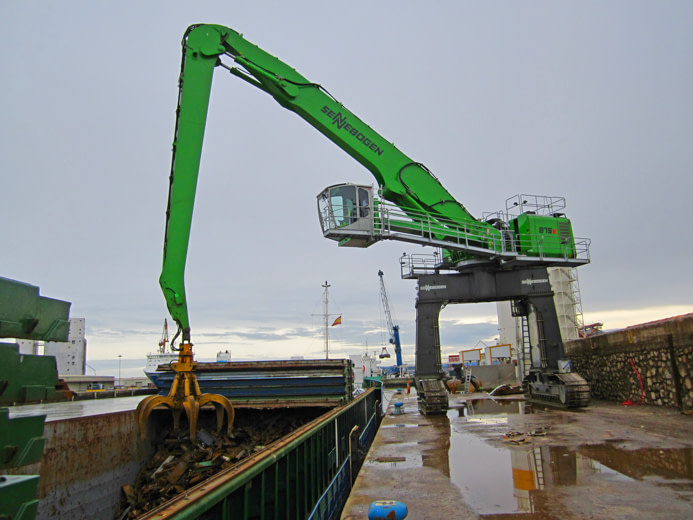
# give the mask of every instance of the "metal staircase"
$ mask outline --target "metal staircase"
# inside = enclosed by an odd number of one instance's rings
[[[532,451],[532,455],[535,469],[536,481],[537,489],[545,489],[545,481],[542,460],[541,447],[537,447],[535,446]]]
[[[518,362],[519,374],[520,381],[528,374],[532,366],[531,349],[532,347],[530,337],[528,309],[521,301],[511,301],[511,315],[519,320],[521,334],[520,343],[518,350]]]
[[[520,378],[524,378],[529,372],[531,368],[531,345],[529,331],[529,324],[527,316],[521,316],[522,344],[521,350],[522,354],[522,359],[520,364],[522,372]]]

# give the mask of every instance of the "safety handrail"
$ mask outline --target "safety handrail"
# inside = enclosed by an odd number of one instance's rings
[[[366,217],[353,216],[340,227],[334,216],[334,211],[341,212],[342,220],[351,208],[333,205],[323,208],[320,214],[320,221],[324,234],[348,237],[367,236],[374,242],[379,240],[392,239],[472,253],[477,256],[516,259],[530,258],[535,260],[566,261],[580,264],[589,262],[590,239],[576,238],[562,247],[562,254],[556,254],[556,244],[553,240],[545,247],[546,236],[525,234],[518,239],[507,229],[501,229],[499,233],[490,233],[489,223],[481,222],[474,224],[460,224],[441,218],[434,217],[429,214],[402,209],[395,205],[380,199]],[[370,223],[355,230],[352,225],[358,221]],[[535,247],[527,253],[529,244]]]

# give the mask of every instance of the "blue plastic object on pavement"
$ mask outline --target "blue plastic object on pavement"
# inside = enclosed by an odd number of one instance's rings
[[[407,517],[408,511],[406,505],[401,502],[393,500],[379,500],[371,503],[368,514],[368,520],[401,520]]]

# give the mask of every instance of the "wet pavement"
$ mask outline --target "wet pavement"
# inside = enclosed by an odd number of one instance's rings
[[[354,486],[343,513],[342,520],[366,519],[369,505],[375,500],[392,499],[406,503],[411,519],[438,519],[445,518],[498,520],[507,519],[693,519],[693,416],[683,415],[676,410],[644,406],[622,406],[617,403],[595,401],[586,409],[571,411],[538,407],[524,402],[521,395],[492,399],[485,395],[454,394],[450,396],[450,409],[446,415],[425,417],[418,413],[414,389],[411,394],[393,394],[383,422]],[[397,401],[402,403],[403,414],[395,414]]]
[[[17,417],[41,415],[46,415],[46,422],[54,421],[114,413],[128,411],[134,411],[141,400],[148,396],[146,395],[141,395],[132,397],[122,397],[106,399],[99,399],[79,401],[71,401],[39,404],[19,405],[10,407],[10,417]]]

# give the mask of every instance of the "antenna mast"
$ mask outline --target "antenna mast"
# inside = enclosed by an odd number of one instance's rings
[[[325,284],[321,286],[324,288],[324,315],[323,313],[324,321],[324,343],[325,359],[329,359],[329,334],[328,321],[329,317],[328,310],[328,288],[332,286],[330,286],[326,280]]]

